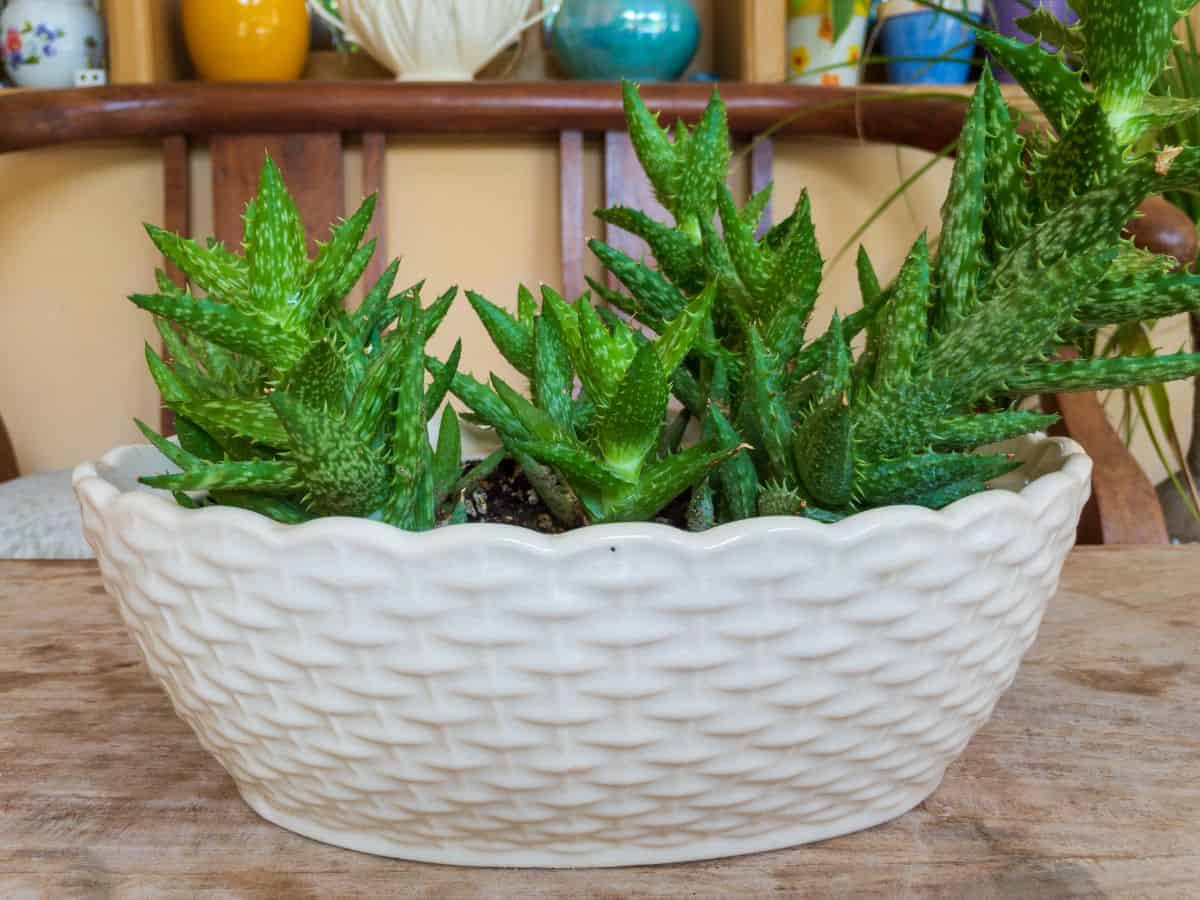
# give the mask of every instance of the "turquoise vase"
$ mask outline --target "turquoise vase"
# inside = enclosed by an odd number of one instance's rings
[[[565,0],[547,21],[546,30],[553,53],[570,76],[577,79],[610,81],[625,78],[640,82],[676,81],[687,68],[697,51],[701,32],[699,18],[690,0]]]

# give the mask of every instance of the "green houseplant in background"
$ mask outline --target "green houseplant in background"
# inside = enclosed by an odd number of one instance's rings
[[[1174,462],[1182,468],[1159,486],[1159,495],[1171,536],[1186,542],[1200,541],[1200,515],[1181,485],[1194,486],[1200,475],[1200,391],[1195,394],[1192,417],[1192,438],[1186,456],[1182,454],[1169,413],[1170,405],[1159,388],[1152,392],[1150,399],[1160,425],[1174,452]],[[1196,102],[1200,97],[1200,50],[1190,16],[1180,24],[1185,37],[1174,46],[1168,68],[1163,72],[1154,91],[1163,97]],[[1194,145],[1200,137],[1200,130],[1194,118],[1173,125],[1162,134],[1163,140],[1173,145]],[[1167,199],[1188,214],[1192,221],[1200,223],[1200,199],[1193,190],[1169,192]],[[1144,350],[1151,342],[1145,329],[1129,328],[1117,338],[1122,344]],[[1193,310],[1189,315],[1193,349],[1200,349],[1200,314]],[[1149,429],[1153,429],[1155,423],[1146,412],[1146,403],[1138,395],[1133,395],[1134,406]],[[1196,284],[1193,275],[1180,277],[1181,282]],[[1168,462],[1168,472],[1174,467]]]
[[[805,195],[786,219],[756,238],[768,192],[739,205],[724,187],[731,153],[725,108],[715,94],[698,124],[663,130],[631,84],[623,88],[628,124],[638,156],[672,222],[620,207],[600,214],[652,246],[658,269],[596,241],[590,247],[624,291],[597,283],[581,298],[519,290],[515,310],[467,295],[499,351],[530,383],[526,392],[494,376],[485,383],[425,351],[456,293],[425,304],[420,285],[393,294],[394,264],[353,314],[340,305],[375,249],[362,242],[373,201],[342,223],[311,260],[295,208],[270,162],[247,214],[243,252],[150,230],[157,247],[187,275],[196,295],[170,285],[133,301],[159,317],[171,360],[150,353],[151,371],[179,422],[178,446],[146,429],[156,448],[122,448],[75,472],[87,538],[153,671],[251,806],[268,819],[328,843],[404,858],[470,865],[596,866],[675,862],[779,848],[869,827],[907,811],[930,795],[1012,680],[1054,590],[1087,496],[1090,462],[1074,442],[1037,435],[1051,421],[1015,401],[1041,392],[1130,387],[1200,374],[1200,354],[1055,360],[1057,348],[1104,325],[1200,307],[1200,294],[1159,290],[1167,268],[1121,239],[1121,228],[1146,196],[1200,183],[1200,148],[1151,146],[1153,133],[1191,107],[1145,98],[1169,51],[1175,6],[1149,3],[1132,24],[1124,3],[1090,1],[1082,51],[1095,89],[1037,50],[1009,48],[1062,137],[1024,140],[993,79],[985,75],[968,109],[936,253],[918,236],[897,279],[887,284],[860,254],[861,308],[810,334],[823,265]],[[464,495],[515,463],[565,534],[470,523]],[[495,439],[482,460],[451,410],[433,438],[426,429],[451,393]]]
[[[1152,96],[1145,98],[1139,113],[1133,98],[1122,104],[1110,97],[1107,102],[1115,113],[1111,135],[1097,135],[1094,162],[1115,150],[1123,154],[1156,146],[1189,146],[1196,136],[1195,111],[1200,105],[1196,89],[1197,63],[1195,38],[1189,17],[1178,24],[1186,39],[1171,41],[1160,32],[1146,31],[1146,40],[1170,48],[1166,66],[1155,74],[1146,66],[1138,85],[1149,84]],[[1161,384],[1123,390],[1122,426],[1128,442],[1139,425],[1145,430],[1170,476],[1157,489],[1171,536],[1185,540],[1200,539],[1200,512],[1195,478],[1200,447],[1194,440],[1186,459],[1174,424],[1167,392]],[[1200,290],[1200,284],[1192,273],[1180,272],[1166,259],[1157,279],[1148,279],[1140,289],[1147,295],[1157,294],[1157,301],[1144,306],[1140,317],[1127,316],[1113,328],[1100,333],[1094,323],[1085,323],[1071,338],[1085,355],[1150,355],[1155,352],[1152,331],[1156,320],[1193,307],[1176,301]],[[1017,22],[1025,31],[1063,49],[1063,58],[1075,69],[1091,74],[1087,50],[1088,42],[1102,40],[1086,22],[1068,27],[1040,8]],[[1020,60],[1018,44],[993,36],[983,40],[1000,60]],[[1199,217],[1193,190],[1169,191],[1166,198],[1196,221]],[[1027,90],[1041,78],[1037,68],[1017,62],[1016,76]],[[1120,123],[1128,119],[1139,124],[1138,130],[1123,129]],[[1057,129],[1067,124],[1062,115],[1050,122]],[[1138,13],[1148,21],[1156,14],[1152,9]]]

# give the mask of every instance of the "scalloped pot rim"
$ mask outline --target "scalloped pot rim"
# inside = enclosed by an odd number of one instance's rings
[[[223,522],[256,528],[280,544],[328,535],[339,540],[362,539],[391,545],[396,551],[432,549],[443,544],[516,542],[544,552],[574,553],[583,547],[611,541],[652,540],[695,548],[715,547],[761,535],[810,531],[851,541],[874,529],[890,525],[951,520],[966,523],[983,519],[990,511],[1017,504],[1035,514],[1058,501],[1068,499],[1076,487],[1090,481],[1092,462],[1079,444],[1067,438],[1032,436],[1013,442],[1012,448],[1027,464],[1017,475],[1034,466],[1043,470],[1018,490],[996,488],[961,499],[939,511],[913,506],[891,506],[861,512],[832,525],[794,517],[763,517],[721,525],[700,534],[657,523],[604,524],[587,526],[556,535],[546,535],[519,526],[496,523],[475,523],[445,526],[430,532],[412,533],[377,521],[347,517],[328,517],[297,525],[281,524],[254,512],[232,507],[207,507],[193,511],[177,505],[168,492],[139,486],[123,489],[111,479],[116,474],[148,473],[143,457],[155,452],[150,445],[132,445],[115,448],[96,461],[83,462],[73,471],[73,484],[78,497],[86,495],[99,510],[114,505],[109,513],[156,509],[159,515],[206,517],[215,527]],[[1057,459],[1047,459],[1049,449],[1058,447]],[[169,465],[163,457],[156,457],[163,467]]]

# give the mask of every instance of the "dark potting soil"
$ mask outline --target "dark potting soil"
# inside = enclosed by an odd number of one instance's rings
[[[569,530],[553,516],[532,486],[519,466],[512,459],[505,459],[498,468],[464,496],[468,523],[512,524],[547,534],[558,534]],[[689,499],[686,493],[662,511],[656,522],[680,528],[686,528],[686,515]],[[469,471],[473,464],[467,464],[463,471]]]

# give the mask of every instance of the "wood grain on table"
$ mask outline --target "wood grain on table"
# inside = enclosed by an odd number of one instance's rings
[[[260,820],[240,801],[227,774],[207,755],[152,681],[91,563],[0,562],[0,897],[310,898],[314,897],[535,898],[947,897],[952,898],[1200,898],[1200,548],[1088,548],[1074,551],[1039,636],[1013,687],[932,798],[898,821],[855,835],[797,849],[698,864],[611,870],[539,871],[457,869],[381,859],[316,844]]]

